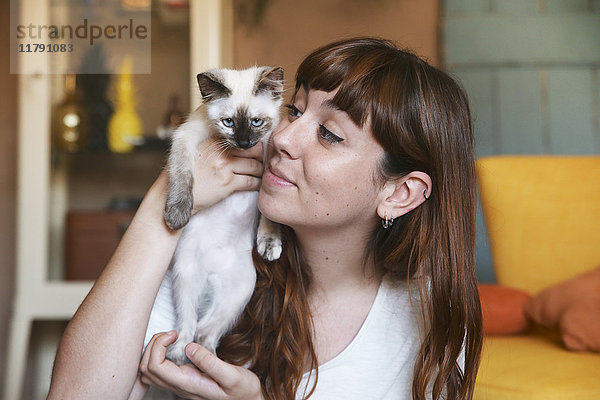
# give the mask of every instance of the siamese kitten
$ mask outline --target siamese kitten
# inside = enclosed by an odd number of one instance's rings
[[[212,156],[228,147],[247,149],[262,141],[266,152],[268,138],[279,121],[279,109],[282,101],[283,81],[283,68],[253,67],[245,70],[213,69],[196,76],[204,103],[174,133],[168,162],[169,186],[164,217],[167,225],[174,230],[185,227],[177,246],[169,270],[164,279],[154,304],[146,335],[145,346],[154,333],[176,329],[179,339],[167,350],[167,358],[180,365],[186,361],[184,347],[193,340],[215,353],[221,337],[230,330],[251,297],[255,286],[256,274],[251,255],[255,237],[259,253],[267,260],[278,259],[281,253],[281,242],[277,225],[261,216],[258,225],[257,192],[236,192],[218,203],[191,216],[193,200],[192,194],[194,165],[199,144],[210,137],[217,138],[218,146]]]

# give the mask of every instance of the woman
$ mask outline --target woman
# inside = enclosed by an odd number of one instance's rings
[[[50,398],[73,398],[73,387],[80,387],[82,398],[139,398],[146,384],[169,388],[184,397],[199,399],[286,399],[297,398],[346,399],[471,398],[481,349],[481,316],[474,271],[474,169],[472,129],[466,95],[451,78],[410,53],[398,50],[390,41],[358,37],[326,45],[309,55],[298,68],[295,94],[288,107],[288,116],[273,133],[270,159],[265,166],[259,193],[259,209],[269,218],[284,225],[284,251],[280,260],[269,264],[255,256],[258,278],[255,293],[235,329],[224,338],[215,357],[197,344],[188,345],[185,352],[199,370],[189,365],[179,368],[164,359],[167,346],[176,340],[176,331],[155,335],[145,351],[140,366],[141,376],[136,380],[138,356],[152,303],[177,241],[178,232],[169,232],[161,222],[166,180],[162,175],[148,193],[118,250],[66,331],[57,356]],[[210,205],[236,190],[257,190],[260,177],[259,148],[234,153],[234,157],[198,167],[196,180],[215,190],[195,192],[196,210]],[[68,380],[69,388],[60,387],[60,380]]]

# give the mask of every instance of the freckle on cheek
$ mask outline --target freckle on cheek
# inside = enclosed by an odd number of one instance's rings
[[[357,186],[355,186],[354,190],[357,190]]]
[[[326,216],[329,216],[331,214],[327,213]]]
[[[316,195],[319,195],[319,192],[315,192]]]

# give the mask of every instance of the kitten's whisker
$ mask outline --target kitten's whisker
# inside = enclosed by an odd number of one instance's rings
[[[209,148],[209,152],[205,155],[202,156],[207,160],[213,157],[220,157],[226,152],[231,149],[231,146],[225,138],[219,138],[215,140]]]
[[[231,147],[230,143],[227,140],[223,138],[218,140],[216,150],[220,152],[220,156],[224,151],[226,151],[232,148]]]
[[[220,147],[220,143],[217,141],[215,141],[208,147],[206,153],[202,154],[201,153],[201,157],[208,160],[210,159],[219,151]]]
[[[219,155],[219,157],[223,155],[228,149],[223,149]]]
[[[221,149],[222,148],[214,146],[216,147],[212,147],[210,153],[207,154],[205,158],[208,160],[212,159],[214,157],[219,157],[221,152]]]

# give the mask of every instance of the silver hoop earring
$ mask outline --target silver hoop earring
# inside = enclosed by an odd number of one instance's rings
[[[428,189],[424,189],[423,195],[426,201],[427,199],[428,201],[428,198],[426,194],[427,190]]]
[[[386,229],[393,225],[394,219],[395,218],[388,218],[387,213],[384,213],[384,219],[382,219],[382,225],[384,229]]]

